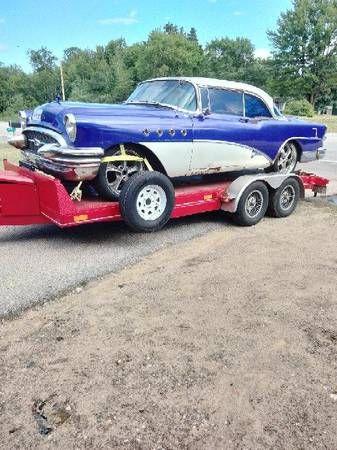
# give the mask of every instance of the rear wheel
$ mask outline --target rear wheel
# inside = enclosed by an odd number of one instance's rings
[[[247,187],[241,196],[238,205],[237,209],[233,216],[235,222],[243,226],[251,226],[257,224],[264,216],[266,212],[268,207],[269,193],[268,189],[264,183],[260,181],[256,181]]]
[[[279,153],[272,167],[272,171],[283,174],[286,174],[294,172],[298,159],[298,155],[296,145],[291,142],[287,142],[283,147]]]
[[[164,175],[158,172],[153,171],[136,174],[125,182],[120,195],[120,205],[122,217],[129,226],[136,231],[143,231],[148,232],[160,230],[166,224],[170,217],[174,206],[175,196],[174,188],[170,180]]]
[[[270,197],[269,205],[268,210],[268,214],[275,218],[288,217],[295,210],[298,203],[300,196],[300,190],[299,181],[294,178],[289,178],[283,182],[279,188],[275,191],[273,193]]]
[[[116,158],[113,161],[103,162],[100,166],[98,174],[95,180],[95,188],[100,196],[108,200],[113,200],[115,201],[119,199],[121,191],[125,183],[129,178],[137,173],[148,170],[143,160],[124,160],[122,159],[128,156],[142,158],[132,147],[124,146],[120,146],[110,149],[105,153],[105,157],[111,156]]]

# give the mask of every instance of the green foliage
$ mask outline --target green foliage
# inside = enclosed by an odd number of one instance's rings
[[[284,112],[287,115],[301,116],[308,117],[313,117],[314,115],[314,109],[310,102],[305,99],[301,99],[303,100],[294,100],[287,102]]]
[[[337,0],[294,0],[292,9],[282,13],[278,21],[277,31],[270,31],[268,35],[274,48],[274,72],[278,87],[278,93],[284,97],[307,98],[313,106],[323,95],[336,96],[337,76],[337,41],[336,37],[337,21]]]
[[[191,76],[200,74],[200,67],[203,62],[203,53],[201,48],[195,41],[190,39],[180,32],[167,32],[155,31],[150,34],[148,41],[139,54],[135,65],[138,78],[143,79],[160,76]]]
[[[247,38],[231,39],[227,37],[212,40],[203,47],[199,43],[196,29],[192,27],[188,32],[169,22],[162,28],[151,32],[146,41],[128,46],[124,39],[111,40],[107,45],[98,46],[94,49],[84,49],[73,47],[65,49],[62,60],[66,99],[93,102],[119,102],[125,100],[138,82],[148,78],[163,76],[202,76],[247,82],[262,88],[283,100],[292,99],[301,101],[287,104],[291,114],[312,114],[312,110],[302,99],[306,99],[321,110],[328,104],[337,104],[337,0],[293,0],[293,7],[280,16],[276,30],[268,33],[269,37],[274,48],[273,57],[265,60],[255,57],[253,43]],[[59,63],[51,51],[43,47],[37,50],[29,50],[28,54],[33,71],[29,75],[16,66],[0,66],[0,117],[13,117],[17,110],[31,108],[51,100],[61,92]]]

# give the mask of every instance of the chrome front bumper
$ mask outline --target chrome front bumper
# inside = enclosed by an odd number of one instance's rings
[[[23,161],[28,163],[40,170],[53,174],[65,180],[72,181],[81,181],[94,179],[97,175],[101,161],[101,159],[104,155],[104,150],[99,147],[70,147],[65,144],[61,145],[54,143],[42,145],[36,153],[31,151],[25,146],[25,135],[19,135],[8,142],[17,148],[21,149]]]

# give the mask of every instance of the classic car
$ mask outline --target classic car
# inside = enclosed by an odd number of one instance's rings
[[[93,181],[98,194],[109,199],[118,199],[122,186],[129,177],[138,172],[153,169],[161,172],[172,178],[176,177],[249,170],[268,170],[284,173],[294,171],[297,162],[312,161],[324,154],[323,143],[326,126],[283,116],[275,105],[273,99],[261,89],[244,83],[203,78],[171,77],[147,80],[139,84],[125,103],[116,105],[53,101],[38,107],[30,113],[21,115],[26,122],[22,134],[10,140],[11,144],[22,150],[22,163],[41,170],[68,181]]]

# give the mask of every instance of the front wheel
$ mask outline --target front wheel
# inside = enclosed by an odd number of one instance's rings
[[[129,226],[136,231],[143,231],[147,232],[156,231],[162,228],[168,221],[171,215],[174,205],[175,199],[175,192],[172,184],[168,177],[158,172],[157,171],[139,173],[127,180],[122,189],[119,200],[122,217]]]
[[[135,174],[148,170],[144,160],[131,146],[129,147],[122,145],[121,146],[115,147],[107,151],[100,166],[99,171],[94,183],[95,184],[95,188],[100,196],[108,200],[118,201],[122,189],[127,180]]]

